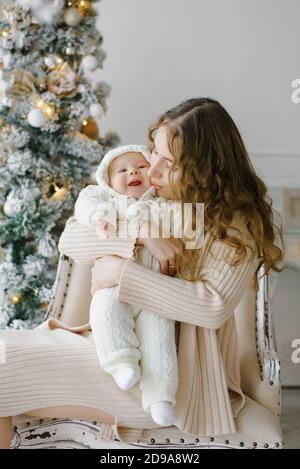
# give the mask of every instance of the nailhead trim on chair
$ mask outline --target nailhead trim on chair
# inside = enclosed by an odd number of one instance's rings
[[[168,437],[165,441],[166,444],[173,444],[175,445],[179,443],[175,441],[173,442],[172,443]],[[147,444],[151,444],[149,445],[156,444],[161,444],[156,442],[154,438],[151,438],[151,440],[149,443],[145,442]],[[253,441],[252,445],[252,449],[256,449],[258,447],[258,443]],[[270,449],[270,445],[267,443],[263,444],[262,442],[262,447],[266,449]],[[280,444],[278,442],[274,443],[274,448],[279,448]],[[230,441],[225,439],[224,444],[226,445],[230,445]],[[239,445],[241,447],[245,447],[245,442],[240,442]],[[194,443],[200,443],[200,439],[196,438]],[[143,443],[143,441],[137,439],[136,443]],[[184,443],[184,439],[180,438],[180,443]],[[231,443],[235,446],[238,444],[235,441]],[[213,442],[215,438],[209,440],[209,441]],[[218,443],[215,444],[218,446]],[[118,441],[120,440],[114,439]],[[283,447],[284,443],[282,443]]]
[[[147,445],[161,444],[163,443],[156,443],[156,440],[153,438],[150,439],[152,440],[148,443],[141,440],[137,440],[135,444],[144,443]],[[175,445],[179,443],[175,441],[171,442],[169,438],[165,438],[165,444]],[[271,448],[269,443],[266,443],[261,445],[263,448],[267,449]],[[258,447],[258,443],[253,441],[252,445],[252,449],[256,449]],[[194,442],[195,444],[199,444],[200,443],[200,439],[199,438],[195,438]],[[29,422],[24,422],[23,426],[24,425],[28,427],[31,425],[31,422],[27,421]],[[278,442],[274,443],[274,448],[279,448],[280,444]],[[228,440],[224,440],[224,444],[226,445],[230,445],[230,441]],[[245,442],[240,442],[238,446],[243,447],[245,446]],[[114,437],[113,441],[121,442],[120,441],[120,439]],[[185,440],[182,438],[180,438],[180,443],[184,444]],[[210,437],[210,442],[214,442],[215,438],[214,437]],[[235,448],[238,442],[234,441],[232,443]],[[96,421],[92,421],[93,425],[97,425],[99,423]],[[58,420],[57,418],[53,418],[50,420],[54,421]],[[17,431],[17,426],[14,426],[14,431]],[[40,419],[40,425],[44,420],[45,419]],[[282,442],[282,447],[284,446],[284,442]],[[85,431],[81,434],[85,435]],[[99,438],[95,437],[95,441]],[[216,446],[218,446],[218,442],[217,441]],[[190,445],[192,444],[194,443],[190,443]]]
[[[70,272],[71,269],[73,264],[71,260],[70,259],[69,257],[69,273],[67,275],[69,279],[71,275]],[[66,288],[63,294],[64,300],[67,295],[67,290],[69,286],[68,280],[65,286],[66,286]],[[61,305],[61,307],[60,311],[58,315],[58,318],[60,318],[62,314],[62,312],[64,305],[64,301]]]

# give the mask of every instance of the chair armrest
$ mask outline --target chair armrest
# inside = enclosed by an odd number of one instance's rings
[[[280,369],[280,361],[275,348],[275,344],[273,336],[272,317],[269,299],[269,281],[268,274],[265,273],[265,267],[263,263],[259,271],[259,289],[256,294],[256,338],[257,354],[260,367],[261,383],[260,392],[264,393],[269,393],[268,406],[279,418],[281,413],[281,392]]]
[[[259,289],[256,296],[256,303],[257,343],[257,349],[260,361],[261,369],[261,380],[272,386],[280,385],[280,362],[275,347],[273,335],[272,321],[272,317],[269,300],[269,281],[268,276],[265,272],[263,263],[258,274],[262,275],[259,278]]]
[[[72,265],[72,260],[67,256],[63,254],[60,254],[54,283],[50,302],[44,318],[44,321],[51,318],[58,318],[59,320],[63,307],[65,298],[65,294]]]

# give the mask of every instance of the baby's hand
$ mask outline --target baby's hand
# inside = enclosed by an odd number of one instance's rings
[[[96,229],[96,233],[99,237],[103,237],[108,238],[112,235],[115,235],[115,226],[111,223],[105,219],[100,219],[96,224],[95,231]]]

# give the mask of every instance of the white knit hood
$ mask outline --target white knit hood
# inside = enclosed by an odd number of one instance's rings
[[[115,197],[127,197],[131,198],[131,196],[125,194],[121,194],[117,192],[108,184],[109,180],[108,175],[108,168],[113,159],[125,153],[130,152],[137,152],[142,153],[146,160],[150,163],[150,152],[146,145],[129,144],[127,145],[119,146],[109,151],[105,154],[98,167],[95,174],[96,180],[99,186],[104,190]],[[143,199],[156,194],[155,188],[152,185],[139,199]]]

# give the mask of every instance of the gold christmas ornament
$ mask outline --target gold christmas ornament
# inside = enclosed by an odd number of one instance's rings
[[[59,96],[73,97],[77,94],[76,79],[76,75],[68,63],[65,62],[60,64],[53,70],[48,74],[47,78],[47,82],[48,90],[54,93]]]
[[[88,15],[91,9],[91,1],[85,0],[78,0],[76,6],[77,10],[83,15]]]
[[[55,192],[51,198],[52,201],[58,202],[62,200],[66,195],[68,191],[67,190],[65,187],[59,187],[58,185],[54,184],[54,186]]]
[[[56,180],[52,177],[48,176],[46,176],[44,180],[44,186],[43,191],[44,199],[48,201],[49,200],[56,202],[60,201],[67,195],[69,188],[69,183],[67,179],[65,178],[61,178],[60,180]]]
[[[22,297],[22,295],[18,293],[15,293],[10,296],[10,300],[11,304],[17,304],[21,301]]]
[[[91,139],[96,140],[98,140],[99,136],[99,129],[96,122],[93,118],[87,118],[82,122],[81,129],[80,131],[85,135]]]

